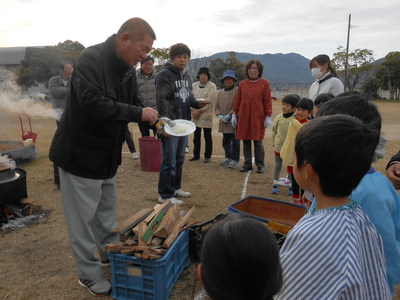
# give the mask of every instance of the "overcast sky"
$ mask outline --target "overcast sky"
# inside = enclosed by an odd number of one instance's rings
[[[178,42],[186,43],[193,51],[195,57],[205,56],[224,51],[248,52],[256,54],[273,53],[298,53],[310,59],[319,54],[325,53],[332,57],[338,46],[346,47],[348,16],[352,17],[352,27],[350,35],[350,52],[357,48],[374,50],[376,60],[393,51],[400,51],[400,0],[369,1],[365,0],[337,0],[333,1],[307,0],[207,0],[200,1],[162,0],[116,0],[112,1],[72,0],[63,1],[45,0],[0,0],[0,47],[56,45],[66,40],[78,41],[86,47],[103,41],[112,34],[117,32],[122,23],[132,17],[140,17],[149,22],[156,32],[157,38],[153,46],[163,48]]]

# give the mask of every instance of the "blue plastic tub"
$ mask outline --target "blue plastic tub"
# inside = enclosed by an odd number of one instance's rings
[[[269,220],[283,224],[293,227],[304,215],[306,211],[305,207],[295,204],[284,201],[277,200],[265,198],[254,196],[248,196],[240,201],[233,204],[228,207],[228,211],[243,213],[257,218],[264,222],[268,222]]]
[[[129,255],[119,254],[108,252],[111,265],[112,277],[112,292],[111,296],[115,299],[160,300],[167,300],[168,296],[182,272],[189,265],[189,253],[188,249],[189,239],[188,230],[184,230],[178,237],[167,252],[161,259],[155,260],[146,260]]]

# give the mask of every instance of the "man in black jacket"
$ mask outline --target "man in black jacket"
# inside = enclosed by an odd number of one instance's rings
[[[111,289],[111,284],[101,276],[101,262],[109,264],[104,245],[119,238],[111,231],[116,225],[116,171],[121,162],[121,153],[128,122],[148,121],[151,125],[157,121],[157,111],[151,108],[145,108],[138,93],[134,66],[145,58],[151,49],[156,36],[150,25],[140,18],[131,18],[122,25],[117,34],[112,35],[103,43],[85,49],[75,61],[70,84],[70,92],[66,108],[62,116],[50,148],[50,159],[59,166],[61,193],[71,246],[74,256],[80,285],[87,287],[91,293],[98,295],[108,295]],[[93,249],[98,249],[100,260],[95,257]]]

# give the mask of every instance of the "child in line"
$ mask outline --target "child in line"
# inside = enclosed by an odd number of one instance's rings
[[[292,186],[292,202],[296,204],[301,204],[300,193],[300,189],[293,175],[293,167],[295,160],[295,153],[294,149],[295,141],[297,133],[303,125],[305,123],[309,121],[309,118],[313,112],[313,101],[307,98],[302,98],[296,106],[295,117],[292,121],[289,126],[287,135],[284,143],[282,147],[280,155],[283,161],[283,164],[287,166],[287,170],[290,175]]]
[[[254,218],[238,213],[230,213],[227,217],[215,223],[205,235],[202,245],[201,254],[201,262],[198,267],[198,276],[204,287],[209,297],[213,300],[245,300],[249,299],[256,300],[272,300],[274,295],[278,293],[282,285],[282,272],[279,257],[279,250],[275,237],[264,223]]]
[[[377,229],[382,238],[386,260],[386,270],[390,289],[393,296],[395,289],[395,285],[400,283],[400,198],[388,179],[384,175],[377,171],[371,166],[357,187],[352,193],[350,197],[357,202],[368,216]],[[358,118],[368,126],[380,132],[382,119],[377,106],[364,95],[360,93],[344,93],[327,103],[323,105],[317,115],[317,117],[338,114],[347,114]],[[380,147],[381,142],[376,149],[373,161],[383,157]],[[311,210],[316,207],[318,198],[312,203]]]
[[[275,117],[272,128],[272,139],[274,150],[275,157],[274,180],[272,189],[271,194],[278,194],[279,190],[279,179],[282,166],[282,160],[280,156],[281,150],[286,138],[289,126],[295,117],[294,113],[296,109],[296,106],[300,98],[297,94],[290,94],[285,96],[282,100],[282,112]],[[288,195],[292,196],[292,190],[290,186],[289,188]]]
[[[283,271],[284,281],[282,289],[275,299],[359,299],[368,300],[372,299],[389,300],[391,296],[385,270],[385,259],[382,240],[375,227],[359,205],[349,197],[352,191],[358,184],[370,167],[375,149],[379,139],[379,132],[369,128],[356,117],[340,115],[318,117],[306,124],[300,130],[296,139],[295,149],[297,161],[294,167],[294,174],[300,186],[314,194],[318,200],[316,209],[306,214],[293,228],[288,234],[280,254]]]
[[[222,81],[224,84],[224,89],[219,90],[215,104],[215,113],[219,120],[219,127],[218,132],[223,133],[222,145],[225,152],[225,158],[220,163],[221,166],[226,166],[230,168],[235,168],[239,165],[240,155],[240,140],[235,139],[235,129],[230,122],[233,111],[233,106],[238,89],[235,85],[237,79],[233,70],[226,70],[223,74]]]

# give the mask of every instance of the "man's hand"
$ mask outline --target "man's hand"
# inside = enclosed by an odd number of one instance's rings
[[[141,121],[148,121],[150,124],[151,125],[155,124],[157,122],[158,112],[155,110],[149,107],[146,107],[142,109],[142,116]]]
[[[391,182],[396,190],[399,190],[400,188],[400,163],[394,163],[386,170],[388,178]]]

